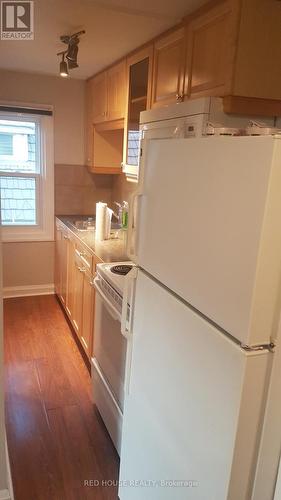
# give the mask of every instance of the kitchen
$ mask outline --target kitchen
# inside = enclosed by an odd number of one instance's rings
[[[281,444],[279,385],[281,364],[279,340],[280,288],[279,186],[280,182],[281,79],[279,59],[281,6],[277,0],[231,0],[156,2],[53,2],[34,1],[34,40],[0,40],[0,161],[4,319],[4,361],[0,360],[0,379],[4,378],[6,430],[4,423],[4,395],[0,390],[0,499],[88,498],[172,500],[280,500],[278,472]]]

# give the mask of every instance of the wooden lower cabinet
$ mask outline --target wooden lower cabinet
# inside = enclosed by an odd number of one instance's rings
[[[95,268],[96,258],[94,260],[90,253],[80,246],[79,242],[66,227],[57,225],[56,227],[55,258],[55,290],[68,316],[86,354],[90,360],[92,355],[93,343],[94,314],[95,294],[95,290],[93,284],[93,276]]]
[[[55,263],[55,290],[60,299],[64,306],[66,304],[67,284],[67,263],[68,241],[68,235],[66,231],[61,227],[57,225],[56,230]]]
[[[77,334],[81,339],[82,331],[82,324],[83,302],[83,295],[84,273],[84,269],[79,262],[75,259],[74,267],[73,284],[73,307],[72,318],[73,324]]]
[[[92,274],[87,270],[84,275],[83,286],[83,295],[82,300],[83,304],[82,311],[82,331],[80,336],[82,344],[89,358],[91,357],[93,345],[94,314],[95,294],[95,290],[93,286],[93,279]]]

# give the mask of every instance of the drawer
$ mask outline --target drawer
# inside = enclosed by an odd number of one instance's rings
[[[75,254],[82,260],[85,267],[91,271],[92,271],[93,263],[93,257],[90,251],[87,250],[78,243],[75,243]]]

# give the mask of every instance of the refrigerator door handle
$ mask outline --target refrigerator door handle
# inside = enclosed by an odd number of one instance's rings
[[[129,257],[133,262],[137,263],[137,254],[136,250],[137,246],[137,232],[135,232],[135,240],[133,243],[133,236],[134,228],[139,222],[139,211],[138,206],[136,214],[134,214],[135,207],[135,203],[137,199],[143,196],[144,178],[144,173],[146,161],[149,139],[142,138],[140,145],[140,156],[139,167],[138,182],[138,186],[136,190],[131,196],[129,200],[129,210],[128,231],[127,246],[126,250]]]
[[[132,331],[132,320],[133,316],[132,312],[133,308],[134,286],[134,281],[137,275],[137,269],[138,268],[134,267],[127,275],[125,280],[125,284],[123,294],[122,308],[121,321],[121,332],[123,336],[127,339],[129,339],[131,335]],[[130,307],[128,308],[128,303],[129,293],[130,295],[130,302],[129,300]],[[129,318],[128,315],[128,311],[129,309]]]
[[[142,193],[139,191],[137,191],[131,195],[129,202],[129,210],[128,227],[128,231],[127,246],[126,251],[129,258],[131,260],[136,263],[137,261],[137,255],[136,250],[137,244],[136,239],[134,242],[133,239],[134,228],[135,226],[137,221],[135,219],[134,214],[135,204],[136,200],[142,196]],[[135,234],[135,239],[136,237],[136,232]]]

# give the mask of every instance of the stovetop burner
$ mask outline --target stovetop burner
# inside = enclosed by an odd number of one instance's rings
[[[123,275],[123,276],[127,275],[132,268],[134,266],[130,265],[122,265],[124,264],[120,265],[112,266],[110,269],[112,273],[119,275]]]

